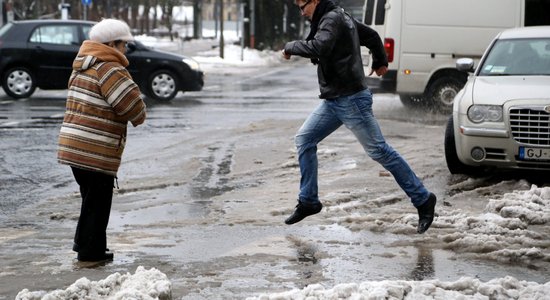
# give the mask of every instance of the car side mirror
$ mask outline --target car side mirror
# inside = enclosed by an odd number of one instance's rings
[[[473,59],[469,58],[461,58],[456,60],[456,67],[459,71],[468,72],[474,72],[474,63]]]

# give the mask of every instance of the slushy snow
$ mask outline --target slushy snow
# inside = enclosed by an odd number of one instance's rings
[[[529,190],[507,193],[500,199],[493,199],[489,201],[483,214],[476,216],[457,214],[440,215],[434,225],[437,227],[452,228],[455,233],[444,235],[445,242],[457,251],[485,253],[489,259],[501,260],[507,262],[512,261],[535,260],[550,261],[548,238],[536,234],[528,230],[530,225],[547,225],[550,221],[550,187],[539,188],[533,184]],[[319,284],[313,284],[301,289],[295,289],[278,293],[251,295],[250,300],[285,299],[463,299],[550,299],[550,281],[544,284],[522,281],[513,277],[508,276],[484,282],[467,276],[453,282],[435,280],[417,281],[391,280],[339,284],[333,287],[325,287]],[[58,290],[48,293],[44,291],[32,292],[26,289],[17,294],[16,300],[98,299],[171,299],[171,284],[166,275],[155,268],[148,270],[139,266],[135,273],[123,275],[116,273],[97,283],[82,277],[65,290]]]

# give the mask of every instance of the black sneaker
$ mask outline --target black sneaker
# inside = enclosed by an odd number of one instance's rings
[[[421,234],[427,231],[431,225],[433,221],[435,213],[436,197],[433,193],[430,193],[428,200],[423,204],[417,208],[419,216],[419,221],[417,229],[417,233]]]
[[[299,201],[298,202],[298,203],[295,210],[293,214],[285,220],[285,224],[290,225],[296,223],[304,219],[305,217],[319,213],[322,209],[322,207],[323,207],[321,203],[309,204],[305,204]]]
[[[115,255],[111,252],[103,252],[105,253],[95,254],[92,255],[88,254],[78,253],[77,257],[78,261],[93,262],[108,261],[112,261]]]

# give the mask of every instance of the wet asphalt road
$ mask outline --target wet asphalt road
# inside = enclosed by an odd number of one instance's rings
[[[404,245],[399,234],[380,235],[367,231],[350,231],[328,220],[323,225],[284,227],[281,222],[288,210],[262,217],[270,202],[262,203],[264,196],[253,189],[264,185],[263,194],[275,189],[265,178],[296,184],[295,158],[291,157],[292,133],[317,103],[317,87],[314,68],[307,64],[296,63],[274,66],[208,74],[205,91],[181,94],[169,104],[148,100],[148,121],[142,126],[130,129],[128,143],[119,177],[121,188],[115,198],[117,205],[111,216],[109,239],[115,243],[116,258],[113,263],[95,269],[84,269],[74,264],[69,247],[78,210],[77,188],[68,168],[57,164],[55,157],[57,135],[64,111],[65,91],[39,91],[30,99],[12,101],[0,92],[0,234],[0,299],[12,299],[23,287],[32,290],[65,288],[82,276],[96,281],[114,272],[133,272],[137,265],[154,266],[166,273],[173,282],[175,299],[218,299],[241,298],[259,291],[279,291],[317,282],[351,282],[366,278],[384,279],[397,277],[418,280],[429,278],[453,279],[461,275],[479,274],[483,279],[507,274],[542,279],[540,272],[519,266],[498,266],[490,262],[468,261],[454,258],[452,252],[425,245],[422,239],[413,239]],[[376,113],[390,139],[397,141],[401,149],[407,149],[409,134],[419,136],[425,129],[430,143],[437,144],[422,164],[416,162],[429,185],[440,195],[449,194],[446,169],[439,162],[441,158],[439,142],[447,117],[433,112],[407,110],[394,95],[384,95],[375,102]],[[371,185],[369,193],[379,195],[395,188]],[[270,158],[288,162],[289,166],[270,168]],[[336,134],[334,140],[346,148],[350,139]],[[345,173],[347,166],[345,162],[326,167]],[[249,155],[252,166],[235,164]],[[273,153],[265,158],[257,153],[257,147]],[[278,125],[284,133],[283,142],[271,137],[279,134]],[[349,186],[363,183],[356,178],[347,178]],[[173,167],[191,166],[181,172],[174,172]],[[265,170],[250,172],[246,170],[265,165]],[[289,148],[279,153],[269,148],[279,149],[281,144]],[[250,152],[243,151],[242,143],[251,146]],[[296,196],[280,192],[276,195],[291,198]],[[260,128],[260,123],[271,125],[271,129]],[[335,153],[325,152],[323,156],[336,157]],[[163,149],[163,155],[155,153],[155,149]],[[490,186],[493,180],[478,184]],[[248,203],[251,199],[258,202],[257,206]],[[268,135],[264,137],[259,134],[263,129]],[[403,258],[393,256],[398,251]]]
[[[98,279],[105,276],[105,272],[133,271],[122,266],[135,263],[122,258],[108,270],[80,270],[67,255],[57,262],[45,257],[56,251],[67,252],[74,229],[75,214],[78,210],[78,189],[68,167],[57,164],[56,158],[57,136],[63,118],[66,91],[45,91],[37,90],[31,99],[11,100],[0,90],[0,223],[0,247],[3,254],[0,275],[0,299],[13,299],[22,288],[51,290],[66,286],[82,276]],[[191,93],[180,93],[176,99],[167,103],[146,99],[148,115],[146,124],[137,128],[129,128],[129,145],[124,153],[146,151],[151,144],[170,143],[175,133],[183,132],[193,136],[200,142],[201,135],[213,130],[222,130],[266,119],[290,120],[302,118],[315,105],[317,85],[310,77],[313,69],[290,65],[277,67],[268,70],[253,68],[231,74],[208,74],[204,91]],[[217,163],[216,174],[212,174],[212,169],[198,167],[189,192],[198,204],[192,204],[187,211],[190,217],[203,216],[209,199],[229,190],[222,180],[214,179],[226,172],[231,159],[227,154],[216,154],[218,149],[214,146],[208,146],[206,151],[212,153],[210,158],[204,157],[205,163]],[[119,173],[119,183],[123,191],[134,174],[143,172],[143,164],[135,171],[129,162]],[[70,210],[64,216],[63,207],[52,213],[35,208],[49,199],[55,199]],[[153,258],[141,260],[139,264],[154,266],[164,265],[153,254]],[[48,229],[51,220],[60,219],[64,223],[51,233]],[[149,171],[162,173],[162,168],[157,161]],[[193,157],[199,154],[182,152],[177,155],[184,157]],[[110,224],[117,227],[116,215],[114,211]],[[44,281],[44,273],[54,273],[54,277]],[[65,271],[56,271],[60,263]],[[64,241],[59,240],[60,236],[70,237]],[[34,264],[43,265],[35,268],[27,266]]]
[[[288,115],[290,119],[308,111],[314,105],[316,84],[309,79],[311,69],[279,67],[267,72],[261,69],[250,70],[248,74],[229,76],[221,74],[208,74],[207,84],[203,92],[181,93],[172,102],[164,103],[146,99],[148,110],[148,119],[146,124],[136,129],[137,134],[143,135],[168,134],[172,131],[188,130],[192,134],[200,134],[200,130],[194,131],[188,129],[198,129],[207,130],[267,118],[271,114],[279,118]],[[12,100],[0,90],[0,182],[0,220],[22,206],[35,204],[41,200],[67,193],[74,190],[73,181],[66,169],[57,164],[56,159],[57,136],[63,117],[66,91],[43,91],[37,90],[31,99]],[[228,111],[221,123],[219,117],[224,111]],[[298,83],[295,78],[304,78]]]
[[[203,92],[181,93],[173,102],[165,103],[147,99],[148,113],[148,123],[136,130],[139,135],[165,133],[190,129],[201,129],[205,130],[253,122],[260,119],[281,118],[297,119],[305,117],[316,104],[318,88],[315,79],[311,77],[315,70],[309,65],[298,65],[284,65],[268,69],[262,68],[248,70],[240,74],[207,74],[207,84]],[[0,220],[20,207],[33,204],[41,200],[68,193],[74,189],[73,182],[66,169],[59,166],[56,161],[57,134],[63,117],[66,91],[43,91],[37,90],[31,99],[12,100],[0,90],[0,185]],[[379,118],[430,124],[444,124],[446,117],[435,113],[412,114],[390,95],[391,101],[378,105],[383,109],[378,109],[377,114]],[[200,130],[189,130],[190,133],[200,135]],[[222,123],[219,118],[220,113],[224,116]]]

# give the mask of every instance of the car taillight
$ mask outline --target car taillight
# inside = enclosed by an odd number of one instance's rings
[[[388,58],[388,62],[393,62],[394,56],[394,39],[390,38],[385,38],[384,41],[384,47]]]

